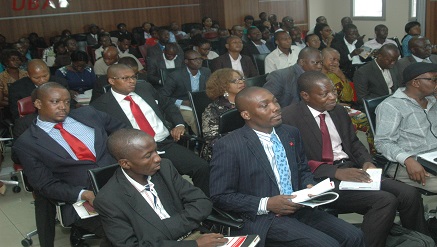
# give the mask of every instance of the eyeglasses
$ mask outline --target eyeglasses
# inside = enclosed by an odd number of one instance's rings
[[[188,59],[187,57],[187,60],[192,61],[203,61],[203,58],[199,57],[199,58]]]
[[[294,22],[294,20],[292,19],[288,19],[284,20],[284,22]]]
[[[124,82],[126,82],[130,80],[130,79],[135,81],[139,78],[138,77],[137,75],[132,75],[134,76],[119,77],[112,77],[112,79],[119,79],[123,81]]]
[[[241,84],[245,83],[246,78],[245,77],[241,77],[241,78],[234,79],[229,82],[236,84]]]
[[[415,78],[415,80],[419,80],[419,79],[431,81],[435,83],[437,83],[437,77],[433,77],[431,78]]]

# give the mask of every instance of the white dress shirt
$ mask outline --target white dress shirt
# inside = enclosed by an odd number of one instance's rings
[[[297,63],[298,57],[299,51],[300,53],[301,48],[295,45],[293,45],[289,48],[291,49],[290,54],[286,54],[282,52],[279,48],[277,48],[265,57],[265,73],[269,73],[276,70],[286,68],[291,66]]]
[[[236,70],[241,72],[241,74],[244,74],[241,63],[241,59],[242,57],[240,54],[236,60],[235,61],[229,53],[229,55],[232,67],[232,69]]]
[[[351,58],[350,53],[352,53],[357,47],[354,45],[356,44],[358,40],[356,40],[351,44],[344,38],[343,38],[346,45],[349,51],[348,57],[351,62],[352,60],[352,64],[363,64],[363,63],[360,59],[359,55],[356,55],[352,57]]]
[[[393,82],[390,71],[389,69],[382,69],[379,65],[376,58],[375,61],[383,76],[388,87],[389,93],[390,94],[392,94],[392,90],[391,89],[393,86]]]

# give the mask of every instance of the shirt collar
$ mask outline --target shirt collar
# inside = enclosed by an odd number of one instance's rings
[[[41,128],[41,129],[47,133],[51,131],[57,123],[50,122],[44,121],[39,118],[39,116],[37,116],[36,125]],[[65,124],[71,123],[72,121],[72,119],[71,118],[67,116],[65,120],[62,122]]]
[[[164,53],[163,52],[163,57],[165,61],[169,62],[176,61],[174,60],[179,56],[177,55],[173,58],[175,59],[170,60],[169,60],[166,58]]]
[[[412,54],[413,58],[418,62],[422,62],[424,60],[429,60],[429,57],[428,57],[424,59],[418,57]]]
[[[124,170],[125,169],[121,169],[123,173],[127,179],[139,192],[143,192],[145,189],[145,185],[143,185],[139,183],[130,177]],[[147,176],[147,180],[148,184],[154,184],[152,183],[151,182],[151,176]]]
[[[199,77],[200,77],[201,73],[200,68],[198,71],[196,74],[197,75],[193,75],[189,69],[190,68],[186,67],[187,70],[189,75],[191,76],[189,77],[192,77],[196,79]]]
[[[309,109],[314,118],[316,118],[321,114],[329,115],[329,113],[327,111],[321,112],[313,108],[308,105],[307,106]]]
[[[348,45],[355,45],[357,43],[358,39],[352,42],[352,44],[350,44],[343,36],[344,42]]]
[[[115,92],[111,87],[111,92],[116,100],[119,104],[126,98],[126,96],[130,95],[131,96],[139,96],[134,92],[132,92],[127,95],[125,95]]]
[[[230,54],[228,54],[231,60],[231,62],[236,62],[240,61],[242,57],[240,53],[238,57],[235,61]]]

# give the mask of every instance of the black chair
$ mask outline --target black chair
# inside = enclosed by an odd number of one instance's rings
[[[192,107],[197,126],[199,135],[199,137],[203,138],[202,125],[202,115],[206,107],[211,103],[212,103],[212,100],[207,96],[205,91],[202,91],[198,92],[188,92],[189,99]]]
[[[209,68],[209,66],[210,60],[206,59],[205,58],[202,62],[202,67]]]
[[[227,111],[220,115],[219,122],[219,127],[218,131],[221,136],[225,135],[230,132],[236,129],[243,127],[245,123],[244,119],[241,117],[240,112],[236,109],[232,109],[228,111]]]
[[[219,209],[213,208],[213,212],[209,215],[205,221],[204,227],[208,232],[210,229],[205,228],[207,226],[212,226],[220,232],[226,231],[229,237],[231,228],[238,229],[243,228],[243,220],[225,212]],[[119,164],[114,164],[105,167],[101,167],[88,170],[88,174],[93,188],[94,193],[97,194],[100,190],[109,180],[113,175],[116,170],[119,166]]]
[[[247,88],[248,87],[255,86],[259,87],[263,87],[263,85],[267,82],[266,78],[268,74],[262,74],[264,75],[254,76],[256,77],[247,78],[245,82]]]
[[[266,57],[268,54],[252,54],[253,58],[253,60],[255,63],[257,69],[260,75],[264,75],[265,73],[265,66],[264,62]]]
[[[398,49],[400,53],[400,56],[403,57],[404,57],[403,51],[402,49],[402,45],[397,37],[391,37],[393,38],[388,38],[396,42]]]
[[[165,81],[169,74],[174,71],[178,69],[179,68],[173,68],[169,69],[160,69],[160,75],[161,79],[160,86],[164,86],[165,85]]]

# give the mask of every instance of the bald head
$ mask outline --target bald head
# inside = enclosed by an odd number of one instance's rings
[[[52,90],[55,89],[59,89],[68,91],[64,86],[58,83],[54,82],[48,82],[40,86],[33,92],[35,99],[37,99],[42,100],[46,95],[50,95]]]
[[[108,68],[107,75],[108,78],[118,77],[118,72],[122,70],[132,70],[132,68],[125,64],[113,64]]]
[[[36,86],[40,86],[45,83],[49,81],[50,77],[50,71],[46,64],[43,60],[39,59],[33,59],[28,63],[28,67],[27,72],[28,70],[28,75],[31,80]]]
[[[141,144],[141,141],[145,139],[147,143],[153,145],[154,141],[152,137],[147,134],[143,131],[136,129],[120,129],[110,135],[107,142],[108,152],[118,161],[121,159],[129,159],[130,153],[136,151]]]
[[[324,74],[318,71],[308,71],[304,73],[298,78],[298,87],[300,92],[305,92],[309,93],[315,86],[317,86],[319,81],[322,80],[329,80],[329,78]]]
[[[303,59],[307,59],[313,56],[320,54],[320,51],[317,49],[310,47],[305,47],[305,48],[301,50],[298,56],[298,60]]]
[[[248,87],[246,88],[245,88],[238,93],[235,98],[235,105],[239,112],[240,111],[241,112],[247,110],[248,108],[248,103],[252,98],[252,96],[263,90],[267,90],[266,89],[258,87]]]
[[[104,61],[106,65],[110,66],[118,61],[119,57],[118,49],[116,47],[110,46],[106,48],[105,48],[102,55]]]

